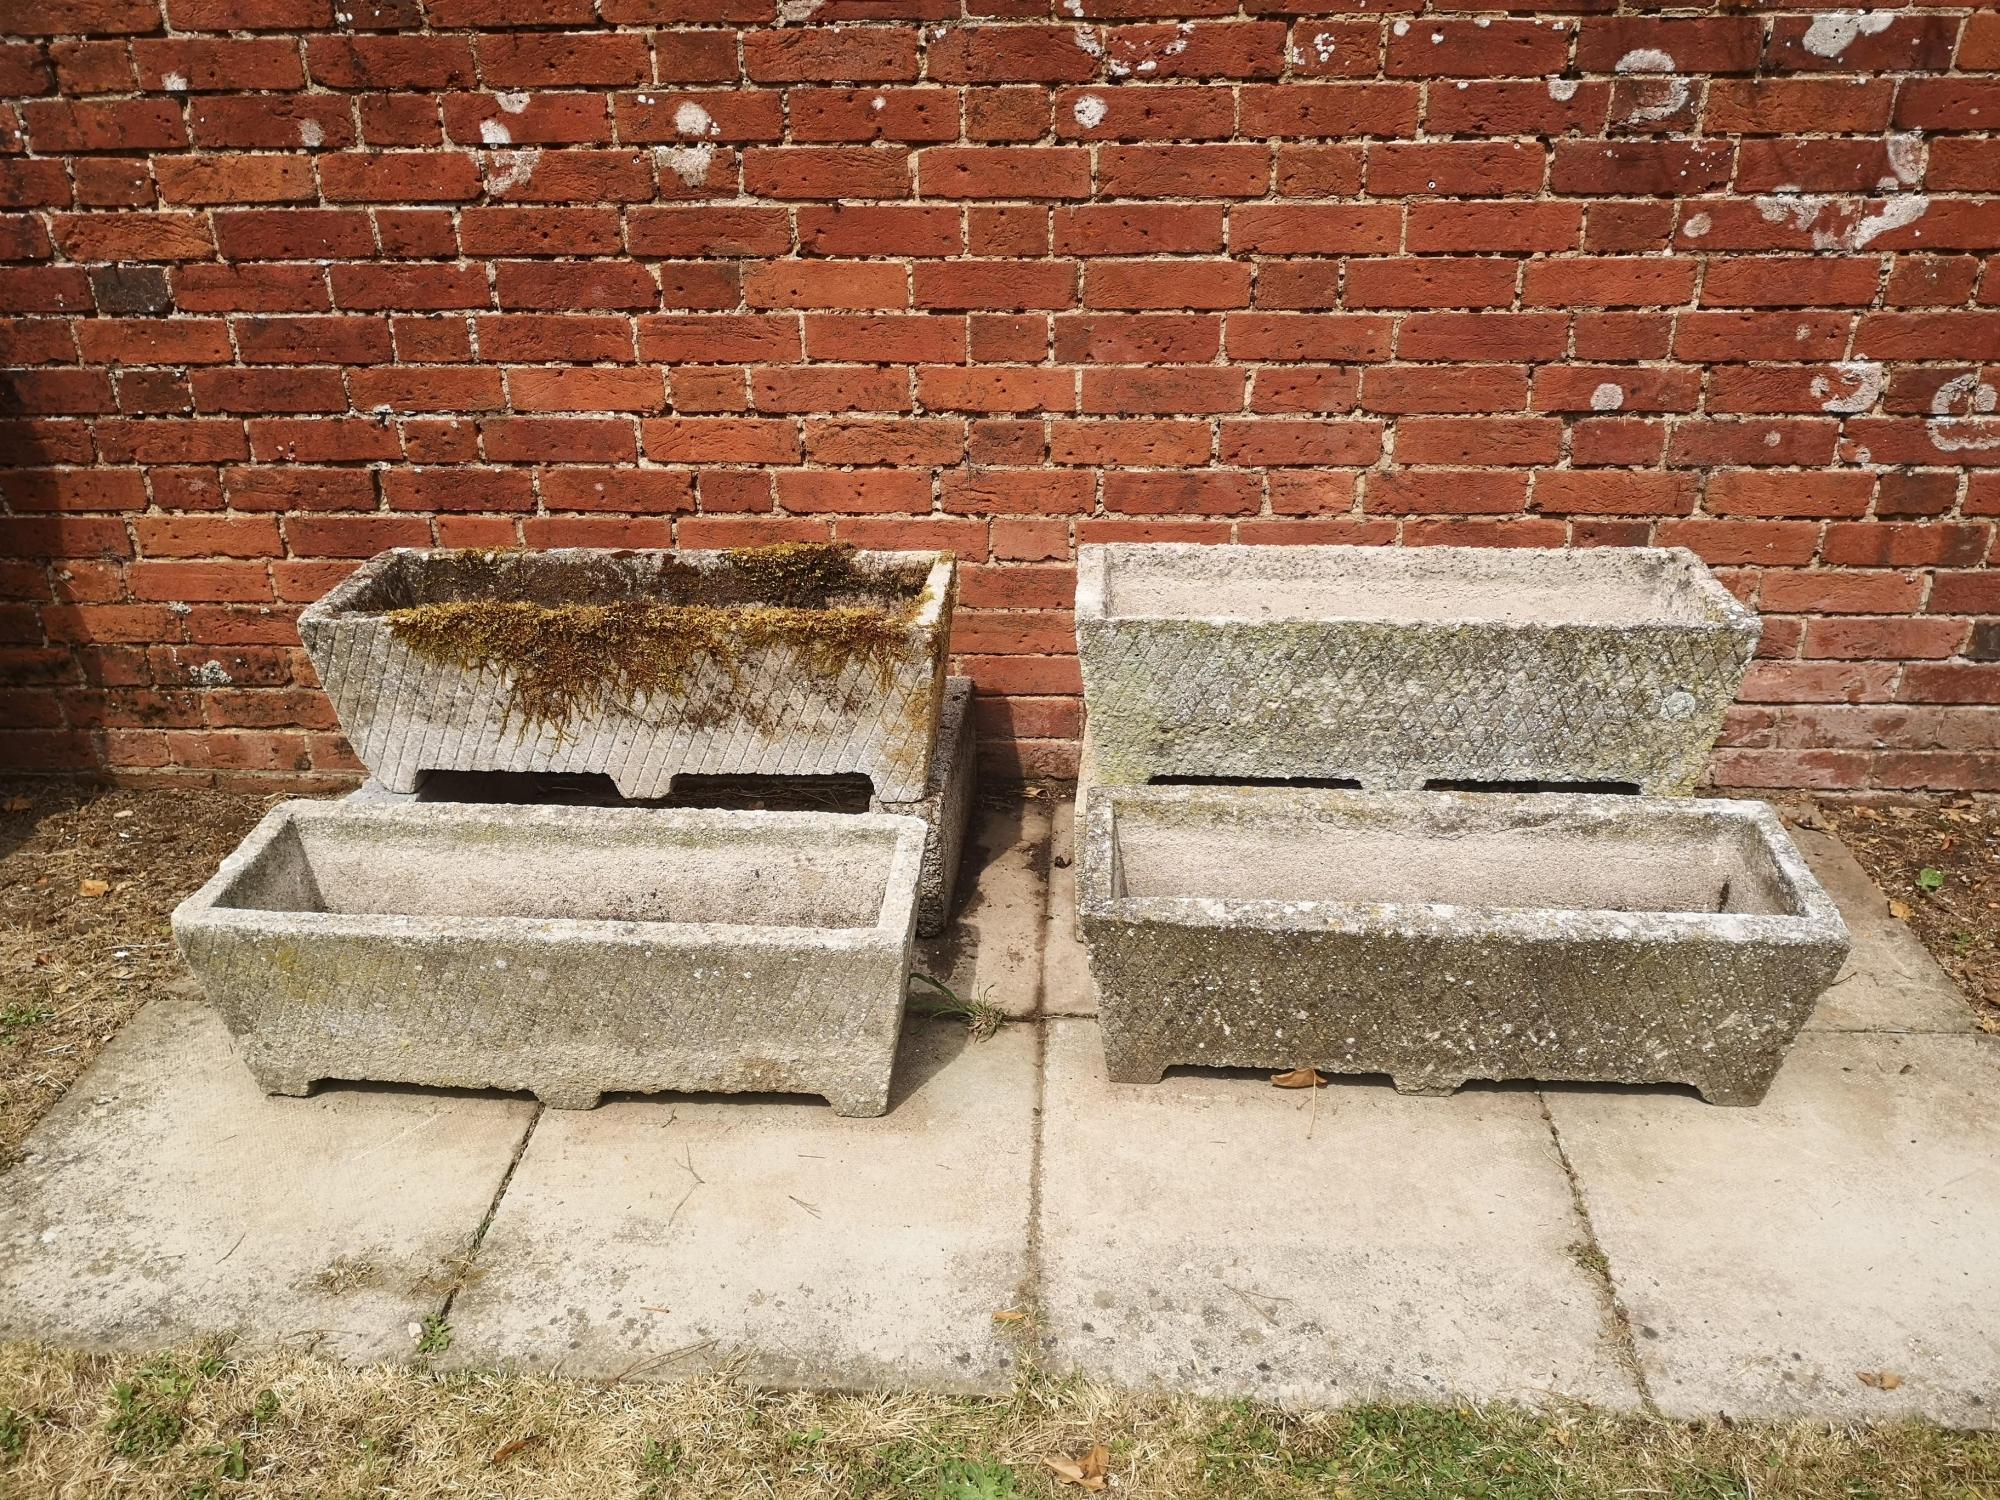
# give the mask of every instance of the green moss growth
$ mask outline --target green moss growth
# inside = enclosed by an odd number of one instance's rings
[[[685,719],[704,726],[736,719],[766,726],[776,706],[742,693],[742,667],[750,656],[776,647],[793,651],[800,670],[831,695],[856,660],[868,664],[883,681],[921,600],[922,574],[862,575],[854,566],[851,548],[821,544],[787,544],[725,553],[720,564],[703,567],[667,558],[655,574],[608,557],[587,567],[550,565],[527,553],[459,553],[437,560],[442,571],[426,576],[424,592],[445,598],[390,608],[383,614],[396,638],[420,656],[467,670],[497,669],[511,676],[510,718],[557,729],[653,695],[678,701]]]

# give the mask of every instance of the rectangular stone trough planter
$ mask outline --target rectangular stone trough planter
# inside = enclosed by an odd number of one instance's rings
[[[385,806],[293,800],[276,807],[171,920],[181,951],[266,1092],[303,1095],[318,1079],[369,1080],[531,1091],[553,1107],[592,1108],[604,1092],[686,1090],[803,1092],[824,1095],[841,1115],[879,1115],[886,1109],[904,999],[925,825],[911,816],[429,804]]]
[[[664,796],[677,774],[867,775],[882,802],[914,801],[924,797],[945,674],[956,569],[948,553],[837,552],[835,587],[807,591],[803,611],[850,623],[857,609],[882,618],[866,649],[845,651],[794,609],[805,630],[770,631],[773,605],[797,603],[770,586],[787,549],[684,553],[593,549],[505,552],[393,549],[374,558],[301,615],[299,633],[355,752],[382,786],[407,793],[431,770],[605,773],[628,799]],[[524,703],[523,685],[537,686],[525,663],[474,635],[425,650],[410,611],[464,605],[545,609],[559,629],[572,629],[579,612],[693,606],[713,636],[678,635],[670,643],[688,659],[678,674],[657,669],[670,656],[642,631],[685,627],[695,616],[667,613],[639,626],[630,646],[637,664],[663,679],[654,685],[573,695],[556,717]],[[578,653],[588,662],[607,658],[599,637],[590,637]],[[767,626],[761,639],[716,612],[734,610],[741,626]]]
[[[1138,785],[1160,777],[1348,781],[1370,790],[1414,789],[1445,782],[1611,784],[1663,795],[1693,788],[1758,641],[1759,621],[1687,550],[1624,548],[1562,550],[1108,543],[1080,548],[1076,612],[1088,723],[1088,779]]]
[[[1388,1074],[1403,1092],[1446,1094],[1471,1079],[1691,1084],[1714,1104],[1760,1101],[1819,993],[1834,979],[1848,948],[1847,929],[1767,806],[1750,802],[1567,794],[1367,793],[1323,789],[1094,786],[1087,794],[1079,854],[1080,907],[1112,1081],[1154,1082],[1170,1064]]]

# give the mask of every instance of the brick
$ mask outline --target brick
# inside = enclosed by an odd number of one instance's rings
[[[853,27],[817,27],[745,33],[743,45],[747,76],[757,82],[907,82],[917,78],[917,33],[913,28],[892,26],[857,26]]]

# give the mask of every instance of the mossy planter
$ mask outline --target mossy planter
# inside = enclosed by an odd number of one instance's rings
[[[383,786],[407,793],[431,770],[606,773],[626,798],[663,797],[678,774],[867,775],[880,801],[913,801],[924,795],[943,689],[955,572],[951,555],[809,547],[685,553],[591,549],[509,552],[396,549],[380,554],[301,616],[300,635],[355,752]]]

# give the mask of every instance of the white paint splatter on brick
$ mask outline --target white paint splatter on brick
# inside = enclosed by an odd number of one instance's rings
[[[1829,195],[1804,193],[1782,185],[1776,193],[1757,196],[1754,201],[1761,217],[1769,224],[1787,223],[1796,230],[1809,233],[1814,248],[1859,251],[1884,234],[1919,221],[1930,209],[1931,199],[1919,194],[1896,195],[1881,200],[1871,209],[1867,200],[1840,200]],[[1821,222],[1829,207],[1835,210],[1830,223]]]
[[[1690,99],[1691,87],[1689,80],[1677,77],[1660,80],[1658,94],[1648,102],[1636,103],[1626,112],[1625,120],[1627,124],[1653,123],[1667,119],[1678,113],[1686,107]]]
[[[1578,80],[1566,78],[1551,77],[1547,82],[1547,91],[1551,99],[1561,102],[1570,101],[1576,94],[1580,85]]]
[[[1697,212],[1686,220],[1682,231],[1685,237],[1695,239],[1703,238],[1712,230],[1713,224],[1711,216],[1705,212]]]
[[[704,142],[696,144],[657,148],[657,156],[663,170],[670,171],[686,185],[692,187],[702,186],[708,178],[715,156],[715,147]]]
[[[1930,210],[1930,199],[1922,195],[1911,194],[1884,199],[1879,212],[1862,216],[1844,235],[1836,239],[1836,244],[1843,248],[1861,250],[1883,234],[1905,227],[1919,220]]]
[[[176,72],[170,72],[163,75],[162,82],[163,89],[174,92],[186,92],[189,86],[187,78],[183,75]]]
[[[324,131],[319,121],[312,119],[303,119],[298,122],[298,128],[301,144],[308,148],[316,148],[324,142]]]
[[[1875,35],[1887,29],[1894,21],[1891,15],[1853,12],[1832,12],[1816,17],[1802,38],[1805,50],[1815,56],[1829,59],[1838,57],[1861,35]]]
[[[1590,408],[1594,411],[1603,412],[1619,410],[1624,405],[1625,394],[1621,386],[1611,382],[1599,383],[1590,396]]]
[[[530,101],[530,95],[525,92],[504,92],[496,95],[496,102],[502,111],[511,114],[519,114],[525,111]]]
[[[488,119],[480,123],[479,130],[481,141],[490,146],[497,146],[509,144],[512,138],[509,129],[503,122],[496,119]]]
[[[698,137],[714,137],[720,134],[719,127],[704,107],[693,101],[685,101],[677,107],[674,118],[675,129],[680,135]]]
[[[1912,131],[1889,135],[1886,144],[1887,158],[1892,171],[1900,186],[1913,186],[1922,179],[1925,163],[1925,142],[1921,132]]]
[[[1815,376],[1811,383],[1812,394],[1821,400],[1821,410],[1838,415],[1860,415],[1872,409],[1881,395],[1885,385],[1885,369],[1879,362],[1860,360],[1838,362],[1831,366],[1833,377],[1847,388],[1837,391],[1828,376]]]
[[[1094,94],[1086,94],[1079,98],[1073,106],[1073,115],[1078,124],[1085,129],[1094,129],[1103,123],[1108,113],[1108,105],[1102,97]]]
[[[484,185],[489,194],[498,195],[524,185],[531,180],[542,153],[540,148],[529,147],[510,150],[494,150],[487,154],[484,173]]]
[[[1934,394],[1926,425],[1933,445],[1940,451],[1982,451],[2000,448],[2000,435],[1976,436],[1977,426],[1968,431],[1966,424],[1975,424],[1993,415],[2000,406],[2000,392],[1971,371],[1943,383]]]
[[[1675,59],[1663,50],[1651,48],[1637,48],[1626,52],[1614,65],[1614,71],[1620,74],[1639,72],[1674,72],[1678,68]]]

